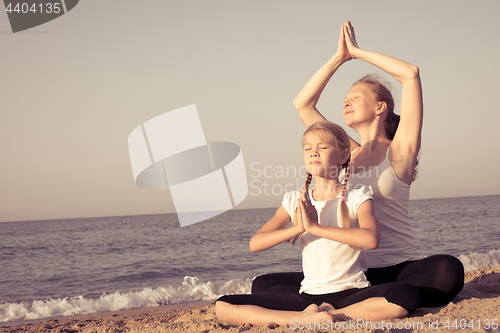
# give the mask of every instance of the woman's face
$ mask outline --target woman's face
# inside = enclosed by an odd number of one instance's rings
[[[345,120],[347,126],[353,128],[362,123],[371,123],[375,119],[378,103],[368,83],[361,82],[351,88],[348,93],[343,104],[343,112]]]

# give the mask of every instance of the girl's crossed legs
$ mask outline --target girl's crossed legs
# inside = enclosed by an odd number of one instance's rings
[[[325,319],[329,320],[358,319],[378,320],[404,317],[414,312],[419,303],[419,294],[415,287],[405,283],[392,283],[360,289],[350,289],[335,293],[321,295],[299,294],[267,294],[227,295],[218,299],[216,303],[216,312],[219,319],[238,325],[249,323],[259,326],[272,322],[284,325],[300,322],[320,322]],[[330,303],[335,309],[328,312],[320,312],[319,306],[323,303]]]

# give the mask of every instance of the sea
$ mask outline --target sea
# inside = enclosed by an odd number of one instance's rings
[[[264,273],[301,271],[300,247],[285,243],[260,253],[251,253],[248,245],[250,238],[274,215],[276,208],[232,210],[211,219],[181,228],[176,214],[106,217],[0,223],[0,324],[40,319],[200,301],[212,301],[225,294],[238,293],[250,293],[252,280]],[[461,259],[466,271],[500,265],[500,195],[420,200],[410,200],[410,213],[412,228],[420,240],[424,255],[449,254]]]

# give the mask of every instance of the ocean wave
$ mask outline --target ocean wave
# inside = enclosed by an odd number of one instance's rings
[[[36,300],[30,302],[0,304],[0,322],[8,322],[58,317],[114,311],[163,305],[174,304],[196,301],[203,301],[214,300],[225,294],[241,294],[250,293],[252,279],[238,279],[230,280],[224,283],[214,283],[210,282],[200,283],[196,277],[185,276],[181,285],[176,287],[171,286],[154,288],[147,287],[137,291],[123,292],[117,291],[111,294],[104,294],[94,299],[81,296],[60,299]]]
[[[221,283],[199,282],[197,277],[185,276],[180,286],[170,286],[153,288],[147,287],[140,290],[124,292],[116,291],[110,294],[103,294],[97,298],[86,298],[82,296],[43,300],[34,300],[30,302],[12,303],[7,303],[0,305],[0,322],[12,322],[26,320],[32,320],[55,317],[60,317],[122,310],[199,301],[212,301],[225,294],[250,294],[253,278],[231,280]],[[488,253],[473,253],[457,256],[463,264],[466,272],[484,267],[492,267],[500,265],[500,250],[493,250]]]
[[[492,250],[488,253],[471,253],[468,255],[461,255],[457,258],[463,263],[465,271],[470,271],[484,267],[494,267],[500,265],[500,250]]]

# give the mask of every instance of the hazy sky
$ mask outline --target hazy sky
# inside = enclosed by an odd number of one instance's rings
[[[169,190],[146,190],[134,183],[126,140],[132,130],[151,118],[187,105],[196,104],[207,141],[229,141],[241,146],[249,182],[249,195],[237,208],[278,207],[288,183],[288,190],[301,187],[303,180],[279,171],[302,166],[300,141],[304,128],[291,102],[307,80],[335,53],[341,24],[346,20],[352,20],[360,47],[399,58],[419,66],[423,85],[425,114],[419,178],[412,186],[412,199],[500,194],[499,156],[500,40],[499,1],[277,1],[178,1],[84,0],[63,17],[23,32],[12,34],[6,12],[0,12],[0,104],[0,221],[9,221],[166,213],[175,211]],[[343,125],[342,102],[352,83],[364,74],[381,71],[360,61],[351,61],[341,67],[326,89],[318,106],[328,119]],[[385,75],[392,84],[398,100],[401,90],[396,81]]]

